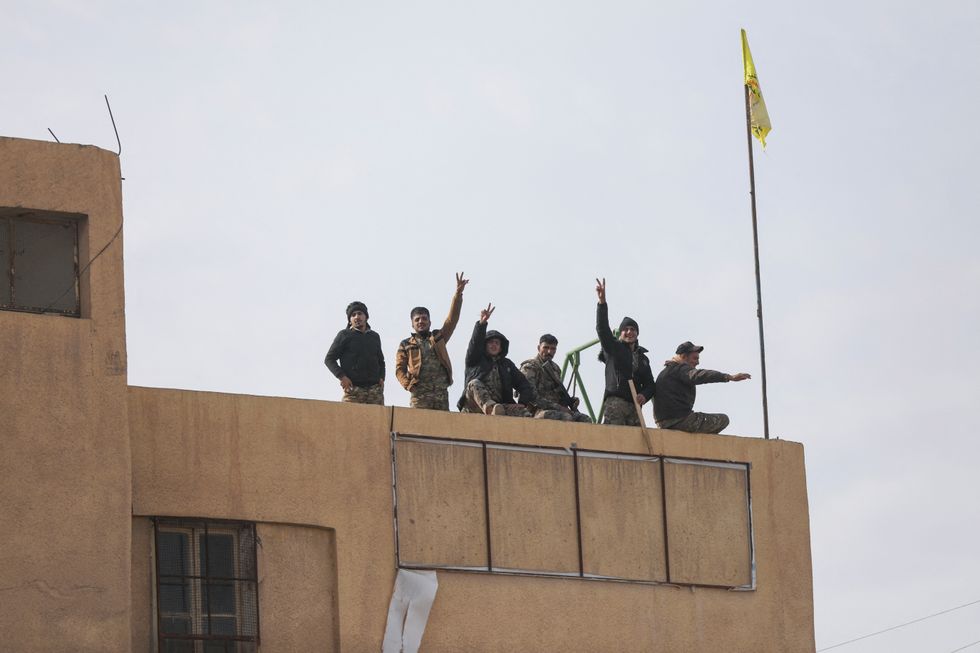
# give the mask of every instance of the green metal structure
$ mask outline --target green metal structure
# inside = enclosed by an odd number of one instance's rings
[[[561,372],[561,380],[574,397],[576,388],[580,393],[582,400],[590,417],[597,423],[601,422],[604,407],[601,403],[597,414],[594,410],[583,381],[579,372],[581,352],[599,343],[600,339],[596,338],[566,353]],[[566,382],[566,373],[570,370],[571,376],[570,382]],[[618,329],[613,335],[618,338]]]

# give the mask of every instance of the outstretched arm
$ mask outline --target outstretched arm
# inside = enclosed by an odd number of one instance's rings
[[[463,278],[463,273],[461,272],[456,274],[456,290],[452,299],[448,315],[439,334],[439,338],[447,343],[454,332],[460,316],[463,298],[463,291],[469,280]]]
[[[692,368],[689,374],[690,377],[695,384],[702,384],[735,381],[741,381],[752,377],[746,373],[738,373],[733,375],[713,370]]]
[[[485,342],[487,327],[486,321],[476,321],[467,350],[465,360],[466,367],[470,367],[478,364],[485,352]]]
[[[601,347],[608,352],[612,350],[616,341],[609,326],[608,311],[608,306],[606,303],[606,283],[604,277],[602,280],[596,279],[596,291],[598,296],[598,300],[596,316],[596,331],[601,343]]]

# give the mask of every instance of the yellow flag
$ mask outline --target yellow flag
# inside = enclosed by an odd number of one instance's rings
[[[744,69],[744,82],[749,91],[749,103],[752,133],[760,142],[765,150],[765,140],[767,135],[771,130],[771,125],[765,102],[763,98],[755,67],[749,47],[745,30],[741,29],[741,33]]]

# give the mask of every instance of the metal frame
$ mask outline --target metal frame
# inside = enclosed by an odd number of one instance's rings
[[[581,393],[582,399],[590,417],[598,424],[602,417],[604,406],[604,401],[600,408],[598,414],[595,413],[590,400],[583,380],[579,372],[579,368],[581,363],[581,352],[599,343],[599,339],[597,338],[576,348],[569,350],[565,356],[561,371],[561,379],[567,388],[577,388]],[[571,366],[571,374],[572,376],[570,384],[565,382],[566,370]]]
[[[10,304],[0,304],[0,309],[19,312],[36,313],[53,313],[73,317],[81,317],[81,304],[79,278],[79,233],[80,217],[73,214],[59,215],[53,212],[44,211],[0,209],[0,229],[7,230],[9,253],[8,267],[3,275],[10,290]],[[16,295],[15,274],[16,265],[15,224],[27,222],[42,224],[67,225],[72,226],[73,246],[74,307],[70,309],[57,309],[49,307],[18,306]]]
[[[158,516],[152,518],[153,525],[154,579],[156,602],[156,643],[159,651],[164,649],[164,640],[203,641],[221,641],[231,643],[254,643],[257,649],[260,644],[260,619],[258,591],[257,549],[258,543],[255,522],[206,518],[170,517]],[[165,577],[196,581],[203,584],[209,581],[230,581],[236,583],[236,618],[240,619],[244,612],[245,597],[237,595],[241,590],[237,583],[251,583],[254,587],[255,635],[215,635],[210,633],[192,634],[164,633],[162,627],[162,610],[160,558],[157,543],[161,526],[189,530],[191,535],[188,540],[192,556],[197,552],[198,569],[208,566],[201,564],[200,560],[209,561],[209,538],[211,525],[237,531],[248,530],[250,537],[251,569],[255,577],[222,577],[210,575],[207,570],[202,574],[191,574]],[[208,630],[211,626],[211,593],[205,602]],[[240,538],[236,534],[234,554],[237,560],[242,553]],[[203,551],[199,549],[194,537],[194,533],[202,533],[204,537]]]
[[[724,461],[678,456],[654,456],[611,451],[501,442],[399,433],[392,430],[390,435],[395,541],[395,562],[397,568],[554,578],[561,577],[649,585],[662,585],[713,588],[754,592],[756,588],[756,571],[754,529],[752,515],[750,463],[738,461]],[[427,443],[442,443],[458,446],[480,447],[482,452],[487,562],[486,567],[472,567],[408,563],[401,560],[399,542],[397,492],[397,466],[396,441]],[[578,572],[552,572],[494,567],[492,561],[488,461],[487,452],[489,448],[572,456],[574,478],[576,535],[578,547]],[[663,525],[666,581],[644,580],[588,574],[584,569],[579,479],[579,458],[584,456],[655,462],[659,464],[661,483],[661,502]],[[751,578],[748,585],[726,585],[672,581],[670,572],[669,539],[667,524],[666,462],[715,466],[744,470],[746,477],[746,490]]]

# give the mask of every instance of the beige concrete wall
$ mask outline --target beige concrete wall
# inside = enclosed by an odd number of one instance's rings
[[[339,641],[335,534],[332,530],[298,525],[260,522],[256,524],[258,592],[261,650],[265,653],[304,651],[320,653],[335,653],[340,650]],[[156,651],[155,559],[152,518],[133,517],[132,594],[132,651]]]
[[[425,435],[645,454],[640,430],[334,403],[127,387],[121,235],[81,279],[82,319],[0,311],[0,523],[0,629],[3,651],[152,651],[151,515],[254,520],[263,536],[260,608],[264,650],[378,651],[395,574],[390,430]],[[439,572],[440,586],[423,642],[424,651],[604,650],[689,651],[813,651],[813,622],[807,501],[802,447],[791,442],[650,431],[658,455],[750,462],[758,589],[751,592],[575,579]],[[87,215],[80,231],[80,259],[83,264],[115,235],[122,218],[118,157],[97,148],[0,138],[0,206]],[[576,564],[566,457],[544,456],[535,466],[503,449],[492,453],[491,519],[500,524],[499,562],[524,568]],[[660,543],[642,523],[656,524],[655,477],[592,461],[580,479],[592,488],[581,510],[594,518],[582,532],[588,568],[661,577],[665,562],[655,555],[635,561]],[[672,469],[665,477],[670,538],[687,536],[691,549],[672,551],[692,578],[706,574],[732,583],[745,580],[746,567],[704,563],[718,558],[717,539],[737,549],[747,537],[730,518],[739,481],[732,474]],[[417,537],[413,555],[469,563],[482,559],[477,540],[484,518],[477,506],[482,490],[458,493],[476,463],[470,454],[453,454],[432,464],[451,473],[443,486],[418,484],[399,499],[427,524],[435,524],[445,537]],[[684,499],[694,485],[714,491],[713,500],[685,514]],[[705,511],[721,519],[720,531],[692,517]]]
[[[342,651],[379,650],[395,574],[390,429],[418,435],[479,438],[508,443],[567,446],[645,454],[639,429],[571,424],[561,426],[536,420],[452,414],[287,399],[131,388],[129,410],[133,442],[134,510],[140,514],[180,515],[290,522],[334,529],[336,537],[339,643]],[[698,651],[813,651],[813,630],[808,528],[802,446],[788,442],[655,431],[654,444],[669,455],[751,463],[759,589],[743,593],[711,588],[641,585],[583,579],[521,577],[464,572],[439,572],[439,589],[422,646],[425,651],[599,650]],[[416,540],[415,556],[439,556],[450,564],[481,564],[482,490],[465,481],[468,474],[482,473],[482,462],[465,447],[431,456],[423,443],[399,442],[399,451],[450,473],[435,487],[418,483],[399,488],[400,520],[430,520],[445,537]],[[555,477],[571,478],[557,468],[552,478],[538,478],[505,450],[496,452],[491,472],[508,490],[494,499],[499,509],[508,503],[515,511],[509,527],[528,536],[508,539],[509,554],[524,567],[540,562],[576,563],[574,536],[564,533],[575,507],[542,499]],[[627,473],[597,465],[590,472],[594,512],[626,490],[634,492],[626,510],[653,519],[639,494],[659,487],[647,475],[635,488]],[[625,567],[631,558],[609,552],[617,541],[598,525],[585,538],[603,551],[594,558],[596,567]],[[624,530],[627,550],[651,545],[640,530]],[[662,559],[636,562],[634,568],[653,577],[662,573]],[[712,469],[705,478],[730,491],[732,479]],[[672,470],[668,494],[691,480]],[[723,578],[741,581],[744,568],[736,568]],[[568,457],[546,456],[548,465],[561,466]],[[411,473],[429,474],[425,465]]]
[[[126,650],[130,642],[129,604],[131,468],[126,410],[126,366],[122,258],[122,235],[90,268],[82,279],[82,319],[0,311],[0,467],[0,604],[0,629],[4,651],[89,651]],[[122,219],[119,163],[115,155],[94,147],[0,138],[0,206],[87,215],[80,229],[81,264],[112,238]]]
[[[275,522],[331,528],[336,532],[338,612],[341,646],[344,651],[379,650],[394,577],[394,559],[390,441],[388,433],[391,409],[323,402],[139,388],[130,388],[129,414],[133,452],[133,512],[140,515],[195,516]]]

